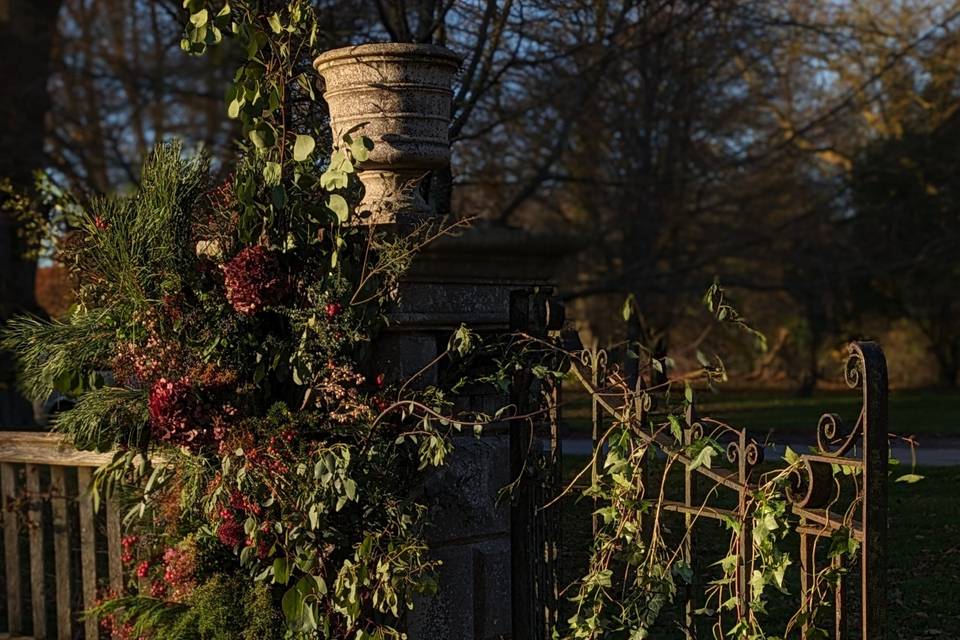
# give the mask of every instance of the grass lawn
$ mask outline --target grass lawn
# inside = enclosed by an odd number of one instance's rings
[[[819,391],[809,398],[796,397],[786,390],[721,390],[718,394],[707,391],[699,392],[696,397],[700,413],[723,420],[736,427],[744,427],[758,433],[773,432],[777,435],[813,435],[820,416],[826,412],[838,413],[848,421],[854,421],[860,406],[860,397],[857,391]],[[890,431],[899,435],[915,435],[919,437],[960,437],[960,392],[944,392],[932,390],[898,390],[891,392],[889,407],[890,417]],[[591,430],[589,397],[577,389],[573,382],[565,385],[563,423],[569,436],[588,436]]]
[[[889,628],[887,637],[892,640],[960,640],[960,600],[956,593],[960,583],[960,509],[956,497],[960,484],[960,467],[928,467],[917,469],[926,479],[914,485],[890,483],[889,494],[888,620]],[[583,569],[591,542],[589,502],[568,500],[563,508],[563,580],[565,585],[578,576]],[[699,525],[698,543],[708,557],[702,559],[706,566],[723,555],[727,539],[725,534],[710,525]],[[679,615],[679,608],[664,613],[661,627],[654,636],[659,640],[669,640],[682,637],[669,618]],[[782,596],[771,604],[773,618],[788,616],[797,606],[790,597]],[[782,632],[772,620],[768,632]],[[798,574],[788,575],[788,582],[797,582]],[[570,460],[570,468],[586,460]],[[682,527],[682,520],[676,518],[677,528]],[[700,579],[712,579],[712,575],[701,575]]]

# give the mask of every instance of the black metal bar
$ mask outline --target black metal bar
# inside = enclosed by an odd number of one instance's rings
[[[888,447],[888,385],[886,361],[881,347],[875,342],[861,342],[851,345],[851,354],[861,362],[863,401],[863,499],[861,524],[864,537],[862,546],[861,583],[862,640],[883,640],[887,637],[886,620],[886,579],[884,561],[887,543],[887,476],[889,452]],[[852,374],[848,365],[848,378]]]
[[[511,535],[511,601],[512,637],[518,640],[533,640],[533,618],[535,581],[531,569],[533,533],[533,494],[528,477],[527,463],[533,434],[531,424],[527,419],[513,422],[509,431],[510,465],[511,478],[515,483],[511,499],[510,519]],[[531,292],[527,290],[517,290],[510,293],[510,330],[515,331],[527,331],[530,323],[530,306]],[[520,369],[514,374],[510,401],[517,409],[518,414],[526,414],[529,403],[530,375],[526,369]]]

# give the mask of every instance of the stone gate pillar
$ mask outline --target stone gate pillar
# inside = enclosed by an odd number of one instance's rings
[[[501,498],[500,491],[512,481],[510,435],[507,425],[487,427],[479,438],[468,432],[456,438],[449,464],[427,475],[423,489],[430,511],[428,541],[434,556],[443,563],[439,575],[439,592],[436,597],[422,599],[410,616],[409,629],[412,640],[491,640],[511,637],[511,500]],[[412,271],[402,285],[399,305],[391,315],[394,324],[381,339],[379,354],[390,368],[408,373],[416,372],[445,349],[451,333],[463,323],[483,337],[510,331],[511,297],[546,287],[556,261],[568,247],[561,242],[507,229],[477,228],[459,236],[440,240],[415,261]],[[488,388],[467,389],[458,401],[463,407],[492,413],[511,400],[501,392]]]
[[[450,151],[447,137],[452,95],[451,86],[459,59],[451,52],[431,45],[375,44],[333,50],[320,56],[314,63],[324,80],[334,138],[364,122],[361,132],[374,140],[370,159],[358,168],[366,193],[360,209],[368,224],[404,223],[430,214],[412,181],[449,163]],[[479,438],[468,432],[456,438],[449,464],[428,474],[421,489],[429,510],[428,544],[441,563],[438,595],[421,599],[406,623],[411,640],[491,640],[511,637],[511,529],[509,500],[499,501],[499,493],[510,481],[510,436],[505,426],[487,428]],[[512,294],[546,286],[555,262],[570,246],[557,239],[537,238],[520,231],[497,228],[474,228],[460,235],[441,238],[419,255],[400,287],[399,303],[389,314],[392,322],[374,347],[377,368],[396,380],[419,372],[445,349],[452,332],[462,324],[483,335],[509,331]],[[463,407],[493,413],[509,401],[501,392],[489,389],[468,389],[458,400]],[[426,372],[426,384],[436,379],[436,370]]]

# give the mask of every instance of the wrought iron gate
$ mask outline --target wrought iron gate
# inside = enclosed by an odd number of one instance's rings
[[[809,628],[827,613],[831,615],[830,627],[836,640],[858,636],[864,640],[885,639],[886,588],[884,558],[886,552],[888,437],[886,360],[880,347],[872,342],[851,343],[844,373],[846,384],[861,393],[861,409],[853,424],[846,424],[837,413],[824,413],[816,427],[816,447],[809,453],[797,453],[783,470],[791,476],[787,495],[796,524],[799,546],[801,594],[796,628],[805,639]],[[513,555],[513,639],[548,639],[557,622],[560,531],[559,508],[542,509],[560,493],[562,444],[558,430],[560,388],[531,392],[533,382],[519,374],[515,400],[522,409],[535,395],[554,403],[541,419],[511,429],[513,476],[520,479],[512,502]],[[634,431],[662,456],[679,463],[683,469],[683,500],[660,500],[658,512],[677,514],[684,524],[683,555],[689,566],[697,567],[697,528],[701,518],[738,522],[744,529],[737,540],[735,573],[737,602],[727,616],[751,617],[751,570],[755,555],[750,528],[753,516],[754,473],[764,460],[764,446],[745,431],[703,415],[690,403],[679,443],[667,424],[649,433],[640,427]],[[604,421],[646,423],[653,408],[639,381],[608,361],[604,350],[581,350],[567,354],[573,362],[571,372],[591,395],[594,452],[602,452]],[[513,327],[546,339],[551,324],[546,317],[547,297],[527,293],[514,296]],[[840,571],[837,557],[824,559],[823,546],[842,529],[856,541],[858,578]],[[710,468],[695,464],[686,447],[706,437],[725,446],[726,467]],[[705,627],[715,625],[694,614],[700,606],[695,588],[681,592],[685,601],[684,633],[688,639],[714,637]],[[707,481],[733,495],[737,505],[726,508],[707,506],[702,487]],[[830,593],[814,596],[812,586],[820,587],[824,575],[831,570]],[[852,486],[852,491],[837,490],[841,480]],[[629,411],[609,399],[631,404]],[[599,465],[603,455],[594,455],[593,465]],[[819,606],[824,598],[832,601],[829,607]],[[850,635],[851,626],[859,627],[856,635]]]

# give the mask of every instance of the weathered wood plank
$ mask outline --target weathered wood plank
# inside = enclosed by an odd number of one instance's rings
[[[4,547],[6,578],[8,629],[10,633],[15,635],[23,632],[22,619],[22,610],[19,553],[18,545],[19,529],[19,516],[12,504],[16,497],[15,470],[11,464],[5,463],[0,463],[0,490],[3,499]]]
[[[28,502],[28,522],[30,581],[31,591],[31,604],[33,627],[33,636],[38,640],[43,640],[47,637],[46,626],[46,601],[44,573],[43,548],[42,496],[40,489],[40,467],[29,463],[25,468],[26,474],[26,486]]]
[[[98,467],[112,460],[112,454],[80,451],[64,440],[60,434],[44,432],[24,432],[10,431],[0,433],[0,462],[13,463],[25,463],[57,466]]]
[[[106,526],[108,553],[109,583],[111,592],[119,596],[123,594],[123,571],[121,553],[121,525],[118,507],[115,500],[106,500]]]
[[[69,529],[67,513],[67,490],[65,468],[54,465],[51,469],[51,497],[53,517],[57,623],[57,640],[72,640],[72,624],[70,574],[70,552]]]
[[[82,590],[84,609],[89,610],[96,604],[96,542],[94,512],[89,490],[92,479],[92,470],[87,467],[80,467],[78,471],[78,494],[80,525]],[[92,617],[87,617],[84,622],[86,638],[91,639],[98,639],[98,621]]]

